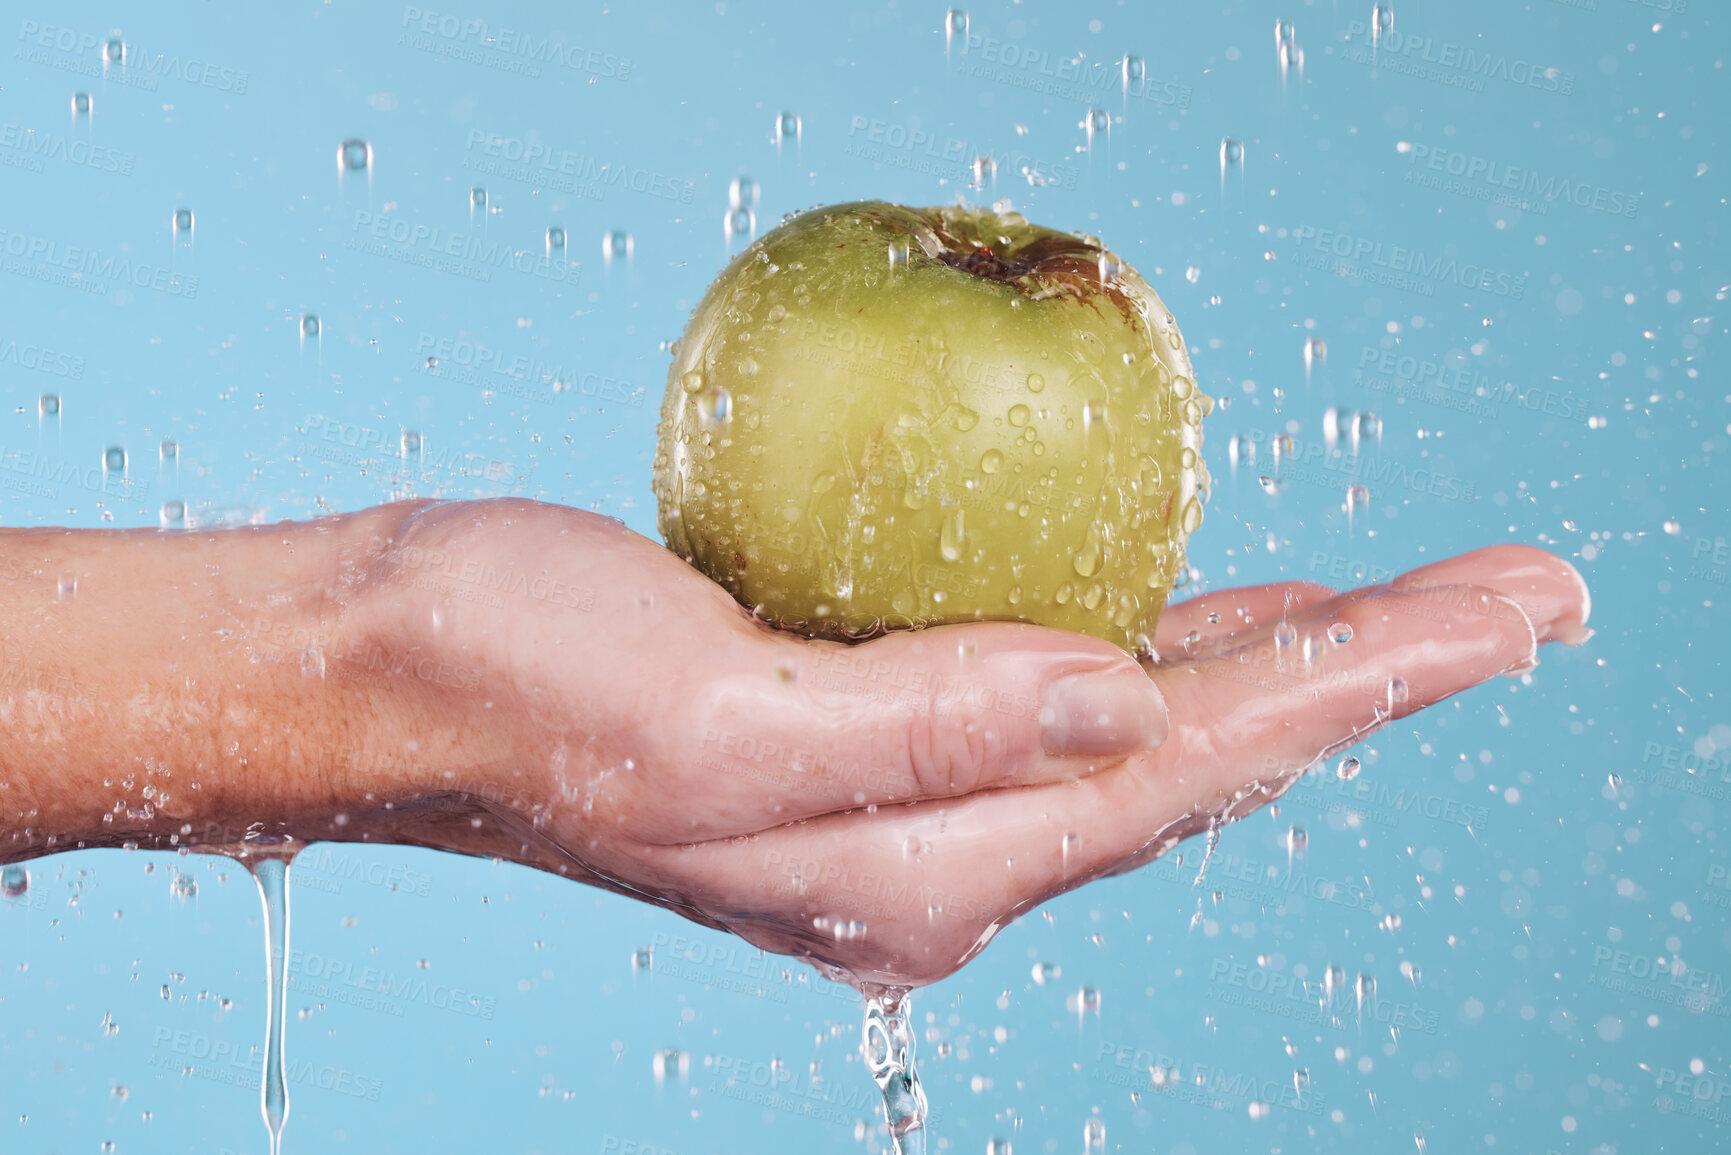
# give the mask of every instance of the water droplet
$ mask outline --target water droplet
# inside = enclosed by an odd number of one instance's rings
[[[1031,418],[1031,412],[1026,405],[1018,403],[1010,408],[1007,416],[1011,425],[1018,428],[1026,426]]]
[[[729,187],[729,203],[731,208],[754,208],[760,198],[760,189],[751,177],[743,175],[732,180]]]
[[[0,897],[10,900],[15,900],[26,894],[30,885],[30,872],[25,866],[15,864],[6,866],[0,873]]]
[[[1367,488],[1361,485],[1352,485],[1347,488],[1343,509],[1351,519],[1355,513],[1367,507],[1369,494]]]
[[[1100,991],[1096,988],[1084,985],[1079,988],[1075,996],[1075,1003],[1078,1014],[1090,1013],[1098,1015],[1101,1009],[1102,999]]]
[[[338,151],[339,168],[344,171],[355,171],[370,170],[373,160],[373,151],[371,145],[363,139],[351,138],[341,144]]]
[[[1077,575],[1084,578],[1091,578],[1100,570],[1103,552],[1097,524],[1091,524],[1082,547],[1073,557],[1073,568]]]
[[[1269,1103],[1259,1100],[1252,1100],[1248,1105],[1248,1116],[1254,1121],[1259,1121],[1269,1115],[1272,1109]]]
[[[1327,351],[1326,343],[1320,338],[1312,337],[1306,339],[1303,346],[1303,357],[1307,382],[1308,383],[1313,366],[1326,361]]]
[[[776,120],[773,132],[773,138],[778,146],[787,141],[792,141],[797,145],[800,139],[802,131],[802,124],[801,119],[797,114],[790,112],[782,112]]]
[[[1392,30],[1393,20],[1392,5],[1378,3],[1373,6],[1371,25],[1373,41],[1378,40],[1384,34]]]
[[[1376,993],[1376,983],[1374,978],[1368,974],[1362,972],[1356,980],[1355,991],[1359,1011],[1362,1015],[1363,1006],[1368,1002],[1374,1006]]]
[[[124,41],[119,37],[111,37],[104,44],[103,56],[104,66],[125,64],[126,48]]]
[[[945,19],[946,56],[950,51],[952,42],[959,38],[962,43],[962,51],[966,53],[969,24],[969,15],[964,9],[952,8],[947,11]]]
[[[1110,123],[1110,115],[1103,109],[1092,109],[1087,112],[1082,124],[1091,143],[1095,136],[1109,131]]]
[[[986,1155],[1013,1155],[1011,1142],[1006,1139],[993,1138],[988,1140],[986,1147]]]
[[[959,561],[962,555],[965,539],[964,517],[962,509],[956,509],[951,511],[944,521],[940,533],[940,553],[945,561],[953,563]]]
[[[1256,453],[1255,441],[1247,434],[1237,434],[1230,439],[1228,445],[1228,455],[1230,468],[1235,471],[1241,463],[1248,467],[1255,465]]]
[[[1058,964],[1036,962],[1031,969],[1031,976],[1036,985],[1043,985],[1061,978],[1062,971]]]
[[[755,211],[748,207],[730,208],[724,216],[724,232],[730,245],[734,238],[740,236],[755,237]]]
[[[954,426],[958,431],[967,432],[974,428],[979,419],[979,413],[964,406],[959,406],[954,412],[952,419]]]
[[[178,499],[172,499],[162,503],[159,512],[159,522],[162,528],[169,529],[184,528],[186,517],[186,506],[184,500]]]
[[[1111,284],[1121,280],[1123,273],[1123,265],[1121,259],[1115,254],[1109,251],[1103,251],[1097,261],[1097,267],[1099,278],[1103,284]],[[1031,375],[1030,380],[1036,375]]]
[[[1192,265],[1187,266],[1185,273],[1185,277],[1188,282],[1194,284],[1198,282],[1201,274],[1200,266]]]
[[[1228,136],[1222,138],[1220,145],[1220,162],[1223,175],[1227,169],[1241,167],[1244,161],[1244,145],[1238,139]]]
[[[1395,677],[1388,683],[1388,699],[1391,705],[1404,703],[1408,700],[1409,692],[1408,684],[1403,678]]]
[[[1324,992],[1327,1003],[1332,1005],[1338,996],[1344,989],[1346,981],[1346,973],[1343,967],[1330,963],[1326,968],[1324,976]]]
[[[300,323],[300,332],[304,339],[318,338],[321,333],[321,325],[319,317],[314,314],[308,313],[302,315]]]
[[[1003,453],[994,447],[982,454],[980,461],[980,470],[986,474],[993,474],[997,472],[1003,460]]]
[[[699,396],[698,401],[699,415],[707,422],[719,424],[728,422],[732,415],[732,397],[728,390],[720,385],[716,385]]]
[[[1042,391],[1045,385],[1045,379],[1039,372],[1033,372],[1028,374],[1026,381],[1026,385],[1029,391],[1033,393],[1038,393]]]
[[[106,472],[112,474],[125,472],[127,467],[127,451],[121,447],[110,447],[104,451],[103,460],[103,466]]]
[[[39,415],[44,418],[53,417],[58,417],[61,411],[61,399],[59,395],[54,393],[43,393],[39,399]]]
[[[1610,788],[1615,791],[1621,786],[1622,782],[1621,776],[1614,772],[1608,774],[1607,780]]]
[[[1342,759],[1337,766],[1336,773],[1338,778],[1343,781],[1352,781],[1359,775],[1361,767],[1360,759],[1349,756]]]
[[[1121,76],[1126,96],[1130,92],[1131,88],[1143,82],[1146,75],[1146,66],[1142,57],[1132,54],[1126,54],[1121,61]]]
[[[1183,509],[1181,523],[1184,534],[1194,534],[1199,528],[1203,519],[1203,511],[1201,501],[1193,495],[1186,503]]]
[[[93,107],[91,95],[82,91],[72,96],[72,108],[74,113],[80,115],[87,115],[91,114]]]
[[[700,372],[696,370],[690,370],[683,374],[681,378],[682,388],[686,394],[695,395],[703,388],[703,378]]]
[[[1328,635],[1332,641],[1338,644],[1343,644],[1351,640],[1354,635],[1352,627],[1348,622],[1335,622],[1328,627]]]
[[[546,244],[549,251],[564,249],[566,244],[566,230],[560,226],[549,226],[546,235]]]
[[[470,206],[472,210],[485,210],[488,202],[488,196],[485,188],[477,186],[471,189],[470,196]]]
[[[1058,605],[1067,605],[1074,597],[1074,589],[1071,583],[1065,582],[1058,586],[1053,597]]]
[[[70,600],[76,596],[77,578],[75,574],[62,574],[57,580],[57,595],[60,601]],[[124,784],[130,789],[130,781]]]
[[[1103,1155],[1106,1149],[1106,1128],[1104,1122],[1096,1117],[1091,1117],[1085,1122],[1083,1130],[1084,1148],[1084,1155]]]
[[[634,241],[630,233],[620,230],[614,230],[604,234],[602,241],[602,250],[604,259],[608,264],[617,258],[623,259],[632,257],[634,250]]]
[[[422,448],[422,438],[418,431],[407,430],[402,433],[400,441],[401,456],[406,458],[419,455]]]
[[[1352,438],[1355,445],[1361,441],[1379,441],[1382,429],[1380,418],[1372,412],[1365,411],[1356,414],[1352,424]]]
[[[1421,980],[1422,976],[1420,968],[1409,959],[1402,961],[1399,968],[1402,975],[1407,978],[1415,987]]]
[[[171,461],[177,461],[178,451],[177,442],[172,438],[164,438],[159,446],[159,461],[164,464]]]
[[[633,951],[631,958],[631,966],[634,971],[650,969],[653,962],[653,947],[646,947]]]
[[[983,154],[976,157],[973,163],[973,187],[977,190],[983,190],[995,182],[996,168],[996,162],[992,157]]]
[[[176,233],[190,233],[194,227],[194,215],[192,210],[188,208],[176,209],[173,216],[173,228]]]
[[[1307,831],[1303,827],[1291,826],[1287,834],[1286,843],[1290,854],[1302,853],[1307,849],[1308,843]]]

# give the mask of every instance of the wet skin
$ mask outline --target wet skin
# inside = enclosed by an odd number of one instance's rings
[[[1588,591],[1569,563],[1529,546],[1497,546],[1434,563],[1382,585],[1342,594],[1303,582],[1207,593],[1166,609],[1146,668],[1105,640],[1016,622],[940,626],[850,645],[776,632],[664,547],[596,514],[522,500],[399,503],[317,521],[214,531],[0,530],[0,626],[6,675],[0,687],[0,860],[15,861],[78,846],[179,844],[236,854],[287,853],[314,840],[394,842],[504,858],[641,898],[866,985],[915,986],[952,974],[1013,918],[1096,877],[1136,869],[1213,822],[1236,820],[1275,798],[1305,768],[1395,720],[1494,677],[1528,671],[1543,643],[1585,641]]]

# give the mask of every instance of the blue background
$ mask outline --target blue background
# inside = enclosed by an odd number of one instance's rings
[[[1201,849],[1065,897],[1004,931],[980,960],[914,1000],[936,1151],[1075,1152],[1096,1115],[1111,1151],[1701,1151],[1718,1147],[1731,1101],[1727,854],[1717,840],[1731,791],[1725,657],[1731,578],[1725,370],[1725,23],[1703,0],[1407,1],[1373,45],[1369,5],[978,3],[948,52],[940,4],[767,4],[410,7],[292,2],[268,10],[61,2],[12,8],[0,76],[0,520],[9,525],[192,525],[313,516],[406,495],[520,493],[614,514],[655,535],[649,468],[669,343],[729,251],[730,183],[752,177],[759,234],[791,210],[852,199],[1010,201],[1037,222],[1099,234],[1150,278],[1180,321],[1215,411],[1204,446],[1215,480],[1188,590],[1295,577],[1350,584],[1495,541],[1538,543],[1572,558],[1592,585],[1594,640],[1375,735],[1354,783],[1321,774],[1226,834],[1204,885],[1192,886]],[[882,1150],[851,991],[660,911],[514,867],[399,848],[313,848],[294,870],[288,1152]],[[29,893],[0,907],[0,1149],[20,1151],[264,1151],[256,1077],[264,1020],[263,931],[253,882],[226,859],[83,851],[35,861]],[[1328,448],[1328,408],[1377,413],[1382,436]],[[1376,979],[1371,1000],[1317,994],[1329,966]],[[1291,20],[1305,61],[1282,76],[1271,28]],[[371,142],[371,170],[338,172],[347,138]],[[995,182],[968,187],[978,154],[997,158]],[[1222,137],[1242,141],[1243,163],[1221,171]],[[1283,473],[1269,459],[1279,435],[1295,438]],[[125,61],[102,67],[111,33],[127,43]],[[531,145],[554,169],[512,168]],[[1330,350],[1305,379],[1305,340]],[[1288,865],[1292,824],[1309,845]]]

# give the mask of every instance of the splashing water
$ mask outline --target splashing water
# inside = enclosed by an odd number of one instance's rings
[[[891,988],[882,994],[867,999],[862,1030],[862,1052],[869,1070],[883,1097],[885,1113],[896,1155],[925,1155],[924,1128],[927,1115],[927,1102],[915,1065],[913,1032],[909,1025],[910,999],[906,989]]]
[[[288,920],[288,861],[277,857],[265,857],[253,861],[250,865],[260,891],[265,916],[268,983],[266,1061],[262,1090],[262,1110],[269,1134],[271,1155],[280,1155],[282,1131],[288,1114],[288,1098],[283,1058]]]

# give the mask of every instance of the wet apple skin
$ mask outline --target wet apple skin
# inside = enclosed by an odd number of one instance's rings
[[[663,406],[654,474],[660,526],[668,545],[770,623],[813,636],[857,640],[891,629],[976,620],[1021,620],[1089,634],[1142,651],[1184,560],[1185,541],[1201,521],[1201,421],[1212,402],[1199,391],[1179,331],[1151,286],[1095,242],[977,209],[907,209],[877,201],[807,212],[756,241],[713,282],[676,347]],[[1017,253],[1063,254],[1019,270]],[[1107,288],[1094,270],[1105,255]]]

